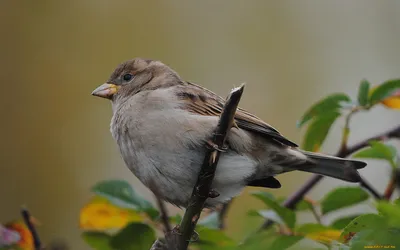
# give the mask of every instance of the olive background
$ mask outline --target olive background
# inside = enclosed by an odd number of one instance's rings
[[[81,239],[78,226],[79,210],[91,196],[89,189],[99,180],[121,178],[131,182],[137,191],[152,200],[152,195],[125,167],[109,131],[111,108],[109,101],[90,96],[92,89],[105,82],[118,63],[137,56],[161,60],[172,67],[185,79],[202,85],[223,96],[227,95],[232,87],[247,84],[240,106],[251,111],[275,127],[287,137],[300,144],[304,130],[296,129],[296,121],[311,104],[330,93],[342,91],[356,97],[358,84],[364,78],[376,85],[387,79],[400,77],[400,2],[392,0],[382,1],[362,0],[314,1],[309,0],[275,1],[108,1],[104,0],[68,1],[20,1],[2,0],[0,4],[0,68],[1,90],[0,107],[1,117],[0,128],[2,132],[0,146],[0,222],[18,218],[20,205],[26,205],[40,222],[39,232],[45,242],[61,239],[67,242],[72,249],[90,249]],[[357,114],[352,125],[351,143],[400,123],[399,113],[379,107],[368,113]],[[228,234],[238,240],[261,221],[256,218],[245,217],[246,210],[263,207],[261,203],[248,195],[252,188],[248,188],[234,203],[228,215]],[[388,179],[389,167],[379,161],[369,161],[369,166],[361,172],[381,192]],[[289,173],[278,177],[283,186],[280,190],[271,190],[276,195],[288,195],[297,189],[310,175],[305,173]],[[343,120],[339,120],[332,129],[322,151],[334,154],[340,141],[340,133]],[[318,199],[335,186],[348,184],[334,179],[326,179],[311,192],[311,197]],[[307,221],[309,217],[302,214],[300,220]],[[171,206],[171,212],[180,211]],[[357,209],[371,209],[363,206]]]

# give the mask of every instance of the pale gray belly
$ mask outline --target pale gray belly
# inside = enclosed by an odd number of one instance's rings
[[[125,163],[140,181],[155,193],[159,193],[165,200],[180,206],[185,206],[191,194],[204,158],[206,140],[210,138],[218,122],[218,117],[214,117],[194,115],[183,111],[178,111],[173,107],[169,107],[170,103],[166,102],[155,109],[143,111],[143,106],[148,100],[149,96],[145,101],[139,100],[135,103],[117,110],[113,117],[111,124],[111,129],[114,138],[118,144]],[[220,194],[218,198],[208,200],[209,205],[214,205],[227,200],[239,193],[245,185],[245,180],[255,173],[257,163],[249,156],[236,154],[232,150],[221,155],[214,180],[213,186]]]
[[[148,145],[144,147],[136,147],[133,140],[124,138],[119,143],[120,148],[124,161],[128,167],[141,182],[155,193],[159,194],[167,201],[176,205],[185,207],[195,184],[202,164],[204,159],[205,149],[200,147],[199,149],[189,149],[182,146],[174,145]],[[246,179],[252,175],[255,171],[256,163],[248,157],[239,155],[233,152],[228,152],[221,155],[212,187],[221,195],[216,198],[207,200],[207,206],[214,206],[228,200],[232,197],[238,195],[246,184]]]

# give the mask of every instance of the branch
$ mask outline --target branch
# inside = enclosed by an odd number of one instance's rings
[[[384,195],[383,195],[386,200],[390,200],[396,187],[397,178],[396,174],[393,173],[392,176],[391,180],[390,180],[388,185],[385,190]]]
[[[186,210],[180,225],[175,228],[169,233],[165,235],[166,244],[159,240],[154,243],[151,249],[186,250],[190,240],[194,232],[195,227],[206,202],[207,198],[214,198],[219,195],[216,190],[211,189],[212,181],[213,181],[220,154],[224,146],[228,131],[230,130],[234,123],[234,118],[239,102],[244,90],[244,84],[237,88],[233,89],[228,97],[221,114],[219,122],[212,139],[209,143],[211,147],[207,149],[203,163],[200,170],[196,184],[193,189],[191,197],[188,202]]]
[[[383,133],[369,138],[354,145],[350,147],[343,147],[337,152],[336,156],[344,158],[349,156],[355,152],[365,147],[369,146],[369,142],[376,140],[382,141],[387,140],[394,138],[400,138],[400,125],[396,127]],[[284,206],[290,209],[295,209],[296,206],[310,190],[325,177],[321,175],[313,175],[298,191],[293,194],[284,201],[283,206]],[[368,190],[373,195],[378,199],[382,199],[382,197],[367,181],[362,178],[360,182],[360,185]],[[269,227],[275,223],[270,220],[266,220],[259,230],[265,229]]]
[[[36,250],[42,250],[41,241],[35,227],[32,222],[31,220],[31,216],[29,212],[26,208],[22,208],[21,210],[21,214],[23,218],[24,222],[28,228],[32,236],[35,249]]]
[[[341,150],[335,155],[338,157],[346,157],[361,149],[366,147],[369,146],[370,141],[384,141],[395,138],[400,139],[400,125],[398,125],[398,126],[392,129],[385,132],[369,138],[358,143],[350,147],[349,147],[345,150]]]

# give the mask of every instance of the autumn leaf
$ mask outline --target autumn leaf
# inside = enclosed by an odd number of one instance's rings
[[[276,200],[271,194],[266,192],[259,191],[257,192],[253,192],[252,195],[262,201],[271,209],[275,212],[277,216],[275,217],[279,217],[281,221],[285,223],[289,228],[293,228],[295,226],[296,218],[296,214],[291,210],[279,204]]]
[[[381,216],[376,214],[363,214],[351,221],[342,231],[341,237],[340,237],[339,241],[342,242],[346,243],[350,241],[356,234],[364,230],[381,230],[386,227],[386,223],[385,218]]]
[[[372,87],[369,92],[369,99],[370,97],[372,103],[376,103],[378,102],[382,104],[388,108],[395,109],[400,109],[400,82],[397,80],[394,80]]]
[[[128,223],[133,222],[141,222],[144,220],[145,216],[139,213],[132,209],[126,208],[121,208],[116,206],[109,201],[103,197],[95,196],[92,200],[81,209],[80,214],[80,228],[87,230],[93,230],[120,229],[127,225]]]
[[[382,104],[389,108],[394,109],[400,109],[400,90],[398,90],[391,96],[387,98],[382,101]]]
[[[328,230],[319,232],[311,233],[306,235],[307,238],[312,239],[319,242],[326,243],[331,243],[334,241],[338,241],[340,237],[341,233],[341,231],[340,230],[330,229],[332,230]]]
[[[24,250],[30,250],[34,249],[33,237],[29,230],[25,224],[22,220],[18,220],[5,224],[5,228],[6,228],[13,231],[18,233],[19,235],[19,239],[16,243],[19,249]]]
[[[341,230],[339,230],[319,224],[316,224],[311,223],[307,224],[304,224],[298,227],[296,230],[297,233],[303,235],[307,238],[320,242],[329,244],[333,242],[334,241],[338,241],[340,237],[341,233]]]

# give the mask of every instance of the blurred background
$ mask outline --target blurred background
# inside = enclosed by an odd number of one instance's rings
[[[73,249],[90,249],[81,239],[78,220],[80,209],[91,196],[89,189],[99,180],[120,178],[130,181],[140,193],[152,199],[152,195],[125,167],[109,131],[111,109],[110,102],[90,96],[91,91],[106,80],[119,63],[137,56],[161,60],[172,67],[185,79],[202,85],[223,96],[243,82],[248,83],[240,106],[253,112],[268,122],[294,141],[300,143],[303,131],[296,129],[296,121],[312,103],[332,92],[345,92],[355,97],[359,82],[364,78],[375,84],[400,76],[400,1],[251,1],[115,1],[95,0],[77,1],[6,1],[0,1],[0,78],[3,91],[0,101],[1,120],[0,167],[0,222],[18,218],[20,205],[26,205],[42,225],[38,228],[44,242],[62,238]],[[400,115],[379,106],[370,113],[355,116],[350,144],[400,123]],[[248,229],[244,224],[248,222],[238,220],[248,209],[262,206],[260,202],[246,195],[252,189],[246,189],[243,195],[235,201],[228,215],[228,233],[238,240]],[[383,191],[390,168],[381,162],[370,162],[370,166],[361,172],[378,190]],[[283,185],[282,189],[271,191],[277,195],[288,195],[298,188],[310,175],[305,173],[290,173],[279,177]],[[331,131],[322,151],[335,154],[340,140],[339,135],[343,121],[339,120]],[[310,195],[317,200],[334,186],[347,184],[338,180],[325,179]]]

